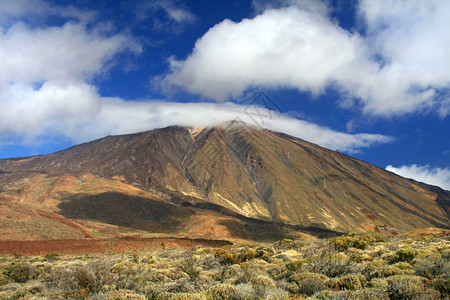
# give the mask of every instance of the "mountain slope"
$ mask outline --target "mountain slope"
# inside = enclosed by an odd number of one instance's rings
[[[163,232],[157,227],[167,229],[164,220],[174,214],[187,221],[195,209],[207,209],[206,215],[227,216],[242,225],[243,218],[247,220],[274,222],[283,225],[320,228],[341,232],[356,231],[376,231],[378,226],[386,225],[397,228],[401,232],[427,227],[449,228],[450,223],[448,218],[450,192],[406,179],[384,170],[353,158],[283,134],[228,122],[223,127],[207,128],[185,128],[176,126],[130,135],[112,136],[70,148],[53,154],[28,158],[0,160],[0,185],[3,191],[0,195],[0,206],[5,204],[6,195],[15,189],[17,197],[9,201],[15,203],[25,194],[23,183],[37,177],[43,180],[69,175],[78,180],[88,176],[109,182],[113,181],[141,191],[146,194],[145,199],[156,199],[164,204],[159,211],[168,213],[163,218],[149,212],[157,204],[140,205],[141,217],[135,212],[142,199],[122,197],[113,186],[106,191],[92,187],[87,198],[85,189],[67,191],[65,198],[70,204],[56,203],[53,212],[69,220],[94,220],[104,224],[135,227],[146,232]],[[109,217],[101,218],[93,214],[101,214],[112,201],[115,207],[137,207],[124,216],[119,214],[121,222],[125,219],[141,218],[140,224],[117,223],[114,211],[108,211]]]

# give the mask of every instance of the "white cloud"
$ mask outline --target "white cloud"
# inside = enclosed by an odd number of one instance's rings
[[[386,166],[386,170],[390,171],[399,175],[407,178],[411,178],[417,181],[423,182],[429,184],[438,186],[442,188],[450,191],[450,169],[446,168],[433,168],[428,165],[422,166],[414,164],[409,166],[394,167],[390,165]]]
[[[3,90],[7,84],[13,82],[27,83],[51,81],[61,83],[83,80],[104,70],[105,64],[115,54],[135,44],[126,36],[118,34],[107,38],[96,32],[88,32],[84,25],[70,22],[61,27],[52,27],[33,29],[22,23],[16,24],[0,35],[0,86]],[[140,48],[134,48],[137,52]]]
[[[253,125],[256,118],[261,118],[261,114],[274,117],[265,117],[264,127],[283,132],[311,141],[332,149],[350,152],[363,148],[390,141],[390,137],[374,134],[347,134],[282,115],[277,115],[260,107],[240,105],[228,103],[176,103],[144,101],[125,101],[121,99],[101,97],[90,79],[107,70],[116,53],[127,50],[139,52],[139,48],[130,37],[120,34],[112,35],[104,32],[98,24],[87,25],[73,19],[60,26],[41,26],[37,28],[29,26],[26,22],[11,23],[0,31],[0,145],[10,140],[18,141],[25,145],[31,145],[43,140],[65,138],[75,143],[83,142],[111,134],[120,134],[146,130],[177,124],[184,126],[212,126],[238,118]],[[9,8],[3,7],[3,15],[12,15],[19,16],[30,13],[31,8],[18,6],[9,0]],[[34,13],[45,18],[54,7],[48,6]],[[21,0],[21,4],[32,5],[32,1]],[[172,18],[184,18],[175,14]]]
[[[360,6],[360,13],[367,26],[366,44],[370,55],[379,55],[385,64],[372,84],[366,87],[366,92],[374,96],[361,99],[365,105],[365,110],[385,115],[390,110],[409,112],[433,105],[441,106],[442,97],[437,96],[437,90],[450,88],[450,65],[448,59],[448,53],[450,53],[450,36],[447,29],[450,25],[450,1],[385,1],[363,0]],[[394,102],[389,106],[388,101]]]
[[[194,52],[184,61],[171,60],[172,73],[165,78],[166,83],[182,86],[188,91],[218,100],[226,100],[229,96],[238,97],[249,87],[256,85],[293,87],[318,93],[335,80],[340,73],[360,55],[357,45],[359,41],[358,37],[352,37],[343,30],[336,27],[322,16],[293,7],[274,10],[268,10],[253,19],[246,19],[238,23],[226,20],[213,27],[200,39],[196,42]]]
[[[186,5],[175,0],[153,0],[141,2],[137,6],[138,10],[136,12],[138,19],[152,19],[157,29],[164,29],[168,30],[169,28],[164,27],[170,27],[171,30],[179,31],[179,26],[175,26],[175,24],[179,25],[188,24],[194,22],[196,18]],[[158,11],[163,11],[165,14],[168,20],[164,20],[156,15]]]
[[[80,12],[77,8],[52,6],[46,2],[25,0],[12,1],[4,0],[0,7],[0,138],[10,137],[16,134],[21,135],[25,141],[31,140],[42,134],[52,135],[53,130],[58,133],[64,129],[52,126],[73,126],[96,114],[99,107],[97,90],[88,82],[95,76],[106,71],[117,53],[127,50],[139,52],[140,48],[131,38],[123,34],[112,34],[105,32],[102,24],[93,24],[89,26],[76,17]],[[61,26],[45,26],[45,21],[38,27],[31,27],[26,22],[14,19],[29,15],[44,19],[54,13],[63,18],[70,18]],[[92,13],[86,12],[89,17]]]
[[[0,138],[5,133],[11,132],[18,136],[23,136],[23,143],[36,143],[43,135],[45,139],[64,137],[75,143],[85,142],[111,134],[124,134],[154,129],[174,125],[195,127],[220,125],[225,122],[236,119],[241,120],[249,124],[289,134],[309,141],[331,149],[343,151],[351,153],[363,148],[385,143],[391,142],[392,138],[377,134],[351,134],[335,131],[329,128],[293,118],[259,107],[225,103],[221,104],[213,103],[175,103],[155,101],[150,102],[124,101],[118,98],[101,98],[91,86],[83,85],[63,88],[45,85],[39,91],[29,90],[25,92],[23,87],[19,88],[23,105],[15,105],[4,109],[4,118],[0,118]]]
[[[186,60],[170,59],[171,72],[163,80],[163,87],[168,91],[176,85],[190,92],[221,101],[242,95],[244,91],[254,86],[277,87],[288,87],[319,94],[332,85],[348,97],[342,101],[343,106],[359,103],[366,114],[383,115],[401,114],[439,107],[443,98],[437,96],[437,91],[450,87],[450,70],[447,57],[450,50],[450,39],[447,28],[450,28],[450,1],[361,1],[360,15],[367,28],[367,37],[344,30],[327,15],[325,10],[313,9],[309,1],[299,1],[304,3],[275,9],[268,9],[252,19],[245,19],[237,23],[226,20],[214,26],[196,42],[194,50]],[[298,1],[281,1],[290,4]]]

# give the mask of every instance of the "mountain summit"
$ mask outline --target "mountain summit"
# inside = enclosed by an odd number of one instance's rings
[[[405,178],[351,157],[284,134],[235,123],[227,123],[222,126],[210,128],[190,128],[174,126],[141,133],[107,137],[52,154],[25,158],[0,160],[0,235],[5,239],[31,239],[60,238],[64,236],[97,238],[133,234],[143,235],[168,233],[182,236],[263,239],[273,234],[278,238],[293,232],[341,232],[358,231],[373,232],[385,228],[395,228],[399,233],[427,227],[449,228],[450,192]],[[52,230],[40,234],[37,230],[53,224]]]

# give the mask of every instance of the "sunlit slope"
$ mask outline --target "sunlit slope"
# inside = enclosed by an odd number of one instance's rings
[[[450,193],[441,189],[412,181],[353,158],[283,134],[230,123],[217,128],[194,128],[172,127],[130,135],[112,136],[70,148],[54,154],[23,159],[0,160],[0,182],[4,190],[20,185],[20,181],[31,176],[42,176],[43,179],[67,174],[79,179],[89,174],[133,187],[147,194],[146,198],[156,199],[176,209],[191,207],[208,209],[209,213],[223,211],[236,213],[240,216],[285,224],[322,228],[341,232],[356,231],[375,231],[377,226],[386,225],[397,228],[401,232],[428,227],[449,228],[448,210]],[[76,214],[77,208],[85,202],[76,202],[64,213],[64,217],[79,218]],[[144,214],[143,220],[150,224],[156,216]],[[80,192],[70,191],[70,199],[78,199]],[[96,209],[100,215],[106,205],[99,205]],[[113,186],[107,193],[116,192]],[[130,218],[137,212],[131,211]],[[108,198],[115,199],[110,193]],[[152,229],[143,229],[148,233]],[[104,192],[92,191],[97,194]]]

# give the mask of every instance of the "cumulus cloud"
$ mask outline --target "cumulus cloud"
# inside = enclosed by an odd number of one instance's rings
[[[0,35],[0,84],[4,90],[8,84],[17,82],[30,84],[34,82],[41,82],[50,81],[63,84],[74,81],[89,79],[91,75],[96,75],[104,70],[105,64],[115,54],[133,45],[129,38],[121,34],[106,37],[99,33],[87,31],[84,25],[68,22],[63,27],[30,28],[22,23],[17,23]],[[139,51],[137,45],[134,50]]]
[[[438,186],[442,188],[450,191],[450,169],[446,168],[438,168],[440,167],[433,168],[428,165],[422,166],[414,164],[410,166],[393,167],[392,165],[388,165],[385,170],[387,170],[407,178],[411,178],[417,181],[423,182],[429,184]]]
[[[359,104],[366,114],[383,115],[401,114],[439,107],[448,95],[437,96],[450,86],[450,69],[447,63],[447,55],[450,51],[450,39],[448,35],[450,2],[444,1],[378,1],[362,0],[359,10],[361,20],[365,25],[366,35],[346,31],[329,17],[322,5],[314,8],[309,1],[278,1],[291,6],[267,9],[255,17],[237,22],[226,20],[216,25],[197,41],[191,54],[185,60],[169,59],[171,71],[163,80],[163,88],[169,90],[178,86],[189,92],[221,101],[241,96],[246,90],[255,86],[274,87],[288,87],[319,94],[329,87],[337,88],[345,96],[340,103],[347,106]]]
[[[92,78],[106,71],[114,56],[118,53],[126,50],[138,53],[141,47],[125,34],[111,34],[103,30],[101,25],[97,26],[92,24],[88,27],[86,23],[73,17],[80,11],[76,9],[55,7],[45,2],[24,0],[14,1],[4,0],[0,9],[0,137],[22,135],[26,140],[52,130],[52,123],[57,126],[79,122],[95,113],[98,105],[98,95],[95,87],[88,83]],[[45,18],[55,13],[64,18],[71,16],[63,26],[48,26],[32,27],[24,21],[14,21],[15,17],[30,15]],[[67,118],[66,123],[62,124],[58,121]],[[2,22],[6,18],[12,22]],[[34,11],[35,4],[40,4]]]
[[[12,22],[0,30],[0,145],[12,140],[25,145],[32,145],[44,140],[65,138],[74,143],[84,142],[110,134],[123,134],[174,125],[191,126],[211,126],[235,119],[274,130],[285,132],[332,149],[351,152],[378,144],[390,142],[392,138],[375,134],[350,134],[340,132],[273,112],[263,107],[225,103],[175,103],[148,100],[136,101],[124,101],[123,99],[102,97],[91,80],[103,72],[108,72],[108,67],[113,61],[114,56],[123,51],[132,51],[139,53],[140,49],[133,39],[123,34],[113,34],[103,31],[101,25],[92,23],[88,25],[73,17],[61,26],[46,26],[34,27],[25,22]],[[16,5],[14,1],[6,1],[6,5],[0,8],[0,15],[19,16],[26,14],[42,15],[43,19],[51,12],[62,8],[48,5],[32,13],[31,0],[19,0],[21,6]],[[172,17],[181,21],[184,17],[175,13]],[[256,123],[263,119],[263,124]]]
[[[1,119],[0,124],[0,138],[5,129],[24,138],[23,143],[36,143],[41,135],[67,138],[76,143],[84,142],[112,134],[123,134],[142,131],[174,125],[193,127],[198,126],[215,126],[231,120],[239,120],[252,125],[286,133],[309,141],[331,149],[352,153],[364,148],[393,141],[390,137],[377,134],[351,134],[340,132],[321,126],[274,112],[259,106],[240,105],[231,103],[181,103],[157,101],[125,101],[119,98],[108,98],[100,97],[92,87],[85,85],[60,90],[55,86],[44,86],[38,91],[29,90],[22,95],[23,102],[33,100],[36,105],[28,103],[24,105],[15,105],[6,109],[5,119]]]

